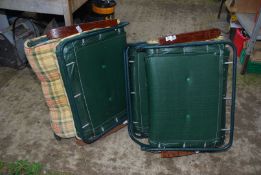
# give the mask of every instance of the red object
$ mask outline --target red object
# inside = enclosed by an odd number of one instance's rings
[[[237,28],[236,33],[234,37],[233,42],[235,45],[237,49],[237,56],[239,57],[243,48],[244,44],[249,38],[244,36],[243,35],[241,31],[242,31],[242,29],[238,29]]]

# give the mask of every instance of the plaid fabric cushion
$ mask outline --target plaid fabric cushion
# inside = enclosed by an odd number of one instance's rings
[[[62,80],[60,79],[57,80],[48,82],[41,82],[43,93],[47,104],[49,108],[57,108],[61,107],[68,106],[68,102],[67,97],[65,93],[65,91]]]
[[[63,138],[68,138],[76,136],[76,132],[74,124],[73,117],[70,106],[64,86],[62,78],[60,72],[55,51],[58,44],[60,40],[59,39],[53,40],[48,40],[45,35],[41,37],[32,39],[25,42],[25,51],[28,60],[33,70],[41,82],[43,93],[50,112],[50,116],[51,126],[55,134]]]

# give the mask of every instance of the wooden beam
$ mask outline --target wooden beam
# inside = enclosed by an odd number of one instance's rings
[[[73,25],[73,17],[71,4],[71,0],[63,0],[63,13],[65,21],[65,25],[68,26]]]
[[[84,4],[87,0],[0,0],[0,7],[1,9],[5,9],[23,11],[34,12],[38,13],[51,14],[64,15],[67,24],[72,24],[72,16],[71,14]]]
[[[63,0],[0,0],[0,8],[5,9],[23,11],[33,12],[49,14],[54,14],[63,15],[63,6],[61,5]]]

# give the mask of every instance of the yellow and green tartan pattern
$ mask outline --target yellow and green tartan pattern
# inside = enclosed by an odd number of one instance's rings
[[[28,61],[36,75],[40,81],[45,100],[49,108],[50,114],[50,120],[51,126],[55,134],[63,138],[68,138],[76,136],[76,132],[72,112],[64,86],[56,56],[56,46],[59,44],[60,40],[58,39],[51,40],[47,40],[46,36],[36,38],[32,39],[25,42],[25,51]]]

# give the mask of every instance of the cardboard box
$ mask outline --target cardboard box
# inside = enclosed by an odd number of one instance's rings
[[[260,62],[261,64],[261,50],[254,50],[254,51],[250,58],[252,60],[250,61],[256,62]]]
[[[238,13],[256,13],[259,9],[261,6],[261,0],[227,0],[225,3],[227,8],[229,11],[229,12],[233,13],[237,12]]]
[[[257,62],[261,62],[261,41],[257,41],[254,48],[253,52],[250,58],[251,60],[252,61]]]

